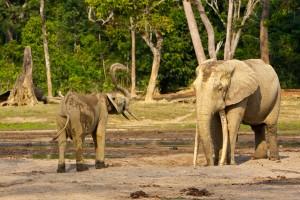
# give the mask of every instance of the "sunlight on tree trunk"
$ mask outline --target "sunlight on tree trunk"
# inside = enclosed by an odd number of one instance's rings
[[[205,10],[202,4],[201,0],[194,0],[195,3],[199,12],[201,19],[204,25],[207,32],[208,40],[208,47],[209,55],[211,59],[217,59],[217,56],[215,46],[215,36],[213,27],[205,12]]]
[[[131,69],[131,97],[135,97],[137,96],[136,93],[136,36],[135,32],[134,23],[132,17],[130,17],[130,21],[131,27],[130,26],[131,36]]]
[[[269,17],[269,0],[261,0],[262,6],[262,14],[260,24],[260,43],[261,59],[265,62],[269,64],[270,63],[269,56],[268,38],[268,25],[266,24]]]
[[[231,58],[231,40],[232,28],[232,24],[233,8],[233,0],[229,0],[228,3],[229,3],[228,8],[227,19],[226,36],[226,38],[224,50],[224,60],[227,60]]]
[[[32,106],[38,103],[37,99],[34,93],[34,88],[32,78],[32,62],[31,47],[27,46],[24,51],[23,65],[23,69],[22,73],[18,78],[12,91],[9,96],[7,101],[2,103],[2,105],[8,105],[19,106],[28,105]]]
[[[206,58],[201,40],[198,30],[197,25],[192,9],[190,0],[183,0],[183,5],[189,28],[194,48],[198,63],[199,64],[206,60]]]
[[[41,0],[40,3],[40,13],[42,24],[42,34],[43,38],[44,54],[45,58],[46,72],[47,80],[48,92],[48,96],[50,97],[54,96],[52,94],[52,86],[51,77],[50,60],[49,56],[48,43],[47,32],[45,19],[44,12],[44,6],[45,4],[44,0]]]
[[[160,32],[156,31],[155,30],[156,40],[156,45],[154,45],[150,38],[148,33],[142,34],[142,38],[144,39],[146,43],[150,48],[152,52],[153,56],[153,60],[151,73],[147,89],[145,98],[145,102],[149,102],[153,101],[153,96],[155,89],[158,73],[160,64],[161,54],[161,50],[163,39],[163,38]]]

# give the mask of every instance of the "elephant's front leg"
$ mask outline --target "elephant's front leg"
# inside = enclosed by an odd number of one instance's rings
[[[66,130],[64,129],[67,119],[61,116],[58,116],[57,119],[57,123],[58,131],[62,131],[61,132],[58,137],[59,154],[59,158],[58,163],[57,173],[64,173],[65,171],[65,160],[64,156],[66,145]]]
[[[108,113],[106,112],[102,113],[101,114],[100,119],[98,124],[96,134],[93,134],[94,141],[95,145],[96,157],[95,164],[95,168],[98,169],[104,168],[106,167],[105,162],[105,142],[106,128]]]
[[[229,155],[228,160],[232,166],[233,165],[236,164],[235,159],[235,149],[238,131],[243,117],[245,112],[245,110],[247,103],[247,99],[246,99],[241,102],[237,104],[235,104],[226,108],[226,115],[228,123],[229,141],[230,147],[230,151]]]

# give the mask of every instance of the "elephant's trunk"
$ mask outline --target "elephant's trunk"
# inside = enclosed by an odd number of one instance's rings
[[[199,134],[198,138],[196,139],[199,140],[199,137],[202,143],[204,153],[207,161],[207,165],[214,165],[213,154],[213,146],[211,136],[211,132],[212,114],[210,110],[208,109],[208,105],[203,105],[203,102],[208,102],[208,101],[201,99],[200,100],[197,96],[196,104],[197,104],[196,108],[197,122],[197,133],[195,134]],[[194,163],[195,161],[197,156],[197,152],[194,152]],[[196,146],[194,150],[197,150]]]
[[[122,70],[126,71],[127,70],[127,66],[126,68],[123,64],[117,63],[113,63],[115,64],[112,64],[110,68],[110,72],[112,79],[113,84],[114,84],[116,89],[120,91],[120,92],[124,94],[124,96],[128,98],[129,100],[131,97],[131,96],[128,90],[120,86],[117,82],[117,80],[115,74],[117,70]]]
[[[227,153],[228,143],[228,130],[227,121],[226,117],[225,110],[221,110],[220,112],[219,110],[219,113],[222,125],[222,130],[223,140],[222,149],[221,158],[219,164],[220,165],[224,165],[225,163]]]

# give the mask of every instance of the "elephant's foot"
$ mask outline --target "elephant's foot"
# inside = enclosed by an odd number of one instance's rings
[[[264,159],[268,158],[267,149],[267,147],[266,142],[262,142],[260,145],[258,145],[253,156],[253,159]]]
[[[65,173],[66,171],[65,167],[65,163],[61,164],[58,164],[57,173]]]
[[[273,154],[271,153],[270,152],[269,160],[273,161],[277,161],[280,160],[280,157],[278,153],[276,154],[271,155]]]
[[[98,169],[107,168],[108,166],[103,162],[105,161],[101,161],[97,160],[95,162],[95,168]]]
[[[255,151],[254,155],[253,155],[252,159],[264,159],[268,158],[267,152],[265,151]]]
[[[88,166],[86,164],[80,163],[76,163],[76,170],[79,172],[83,171],[87,171],[88,170]]]

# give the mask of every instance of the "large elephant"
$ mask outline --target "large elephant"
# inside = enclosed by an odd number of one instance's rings
[[[111,66],[111,72],[113,83],[116,85],[116,89],[121,92],[89,94],[83,95],[73,92],[68,92],[62,101],[60,110],[57,116],[57,124],[58,132],[53,139],[58,139],[59,152],[59,156],[57,172],[60,173],[65,172],[65,161],[64,156],[66,145],[66,141],[68,137],[72,139],[74,143],[76,151],[76,167],[77,171],[83,171],[88,169],[87,165],[84,164],[83,155],[82,156],[84,138],[87,134],[91,134],[95,145],[96,156],[95,163],[95,167],[98,169],[105,167],[104,159],[105,157],[104,153],[105,143],[105,136],[108,114],[121,114],[128,119],[128,117],[125,113],[127,112],[134,117],[134,115],[128,110],[130,96],[127,90],[117,85],[115,75],[115,71],[120,69],[126,71],[126,67],[121,64],[117,63]]]
[[[196,70],[197,76],[193,84],[196,94],[196,112],[197,118],[194,157],[194,167],[196,163],[199,141],[202,141],[203,150],[207,161],[207,165],[226,164],[235,164],[234,152],[236,144],[238,130],[241,123],[250,125],[255,134],[255,152],[253,157],[257,159],[270,157],[268,158],[272,160],[279,160],[279,154],[277,140],[277,124],[280,106],[280,86],[278,78],[273,68],[259,59],[248,59],[250,60],[207,61],[200,65]],[[269,144],[267,145],[265,133],[265,128],[268,134],[268,140]]]

